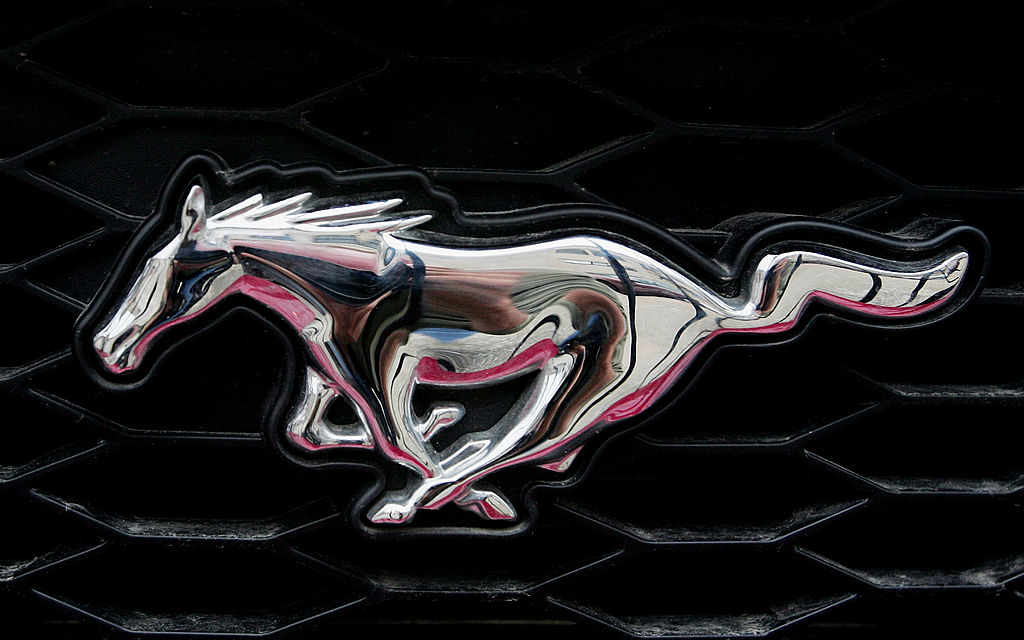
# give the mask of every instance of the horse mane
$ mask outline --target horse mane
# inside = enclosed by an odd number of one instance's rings
[[[347,233],[367,232],[382,233],[394,232],[414,227],[429,221],[433,214],[411,213],[389,213],[404,202],[399,198],[319,208],[312,192],[304,192],[297,195],[267,202],[263,194],[256,194],[208,217],[207,223],[212,226],[225,226],[255,228],[282,228],[313,231],[318,229],[334,232],[343,231]]]

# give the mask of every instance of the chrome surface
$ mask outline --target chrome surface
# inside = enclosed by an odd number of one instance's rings
[[[913,317],[945,303],[957,289],[969,261],[966,252],[954,252],[930,264],[906,264],[872,258],[842,259],[809,249],[766,254],[747,269],[740,296],[726,298],[681,271],[626,245],[596,236],[574,235],[518,246],[455,248],[426,243],[408,231],[431,216],[396,213],[399,199],[345,205],[325,204],[308,192],[267,202],[260,194],[216,211],[197,184],[187,193],[175,237],[146,260],[133,285],[94,336],[93,345],[108,371],[121,374],[137,368],[161,332],[197,317],[230,295],[247,295],[275,313],[300,335],[304,344],[304,376],[284,428],[291,445],[310,452],[340,448],[373,449],[408,470],[406,486],[381,494],[366,515],[375,523],[406,523],[421,509],[436,509],[451,503],[492,520],[515,520],[517,511],[509,499],[481,481],[494,472],[515,465],[534,465],[555,473],[567,472],[583,443],[622,420],[641,414],[672,387],[703,347],[722,333],[778,333],[792,328],[811,300],[878,317]],[[474,390],[522,377],[531,376],[525,389],[493,424],[478,424],[459,402],[439,401],[420,414],[412,402],[419,388]],[[348,402],[357,420],[351,424],[335,424],[326,417],[334,401]]]

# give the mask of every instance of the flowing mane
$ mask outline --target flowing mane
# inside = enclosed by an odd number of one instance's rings
[[[268,200],[260,192],[207,217],[208,228],[289,229],[311,232],[321,228],[325,235],[336,236],[339,230],[352,234],[361,232],[380,233],[396,232],[414,227],[429,221],[432,217],[430,213],[401,212],[389,213],[404,202],[401,198],[395,198],[334,206],[323,200],[314,199],[312,192],[305,192],[287,197]]]

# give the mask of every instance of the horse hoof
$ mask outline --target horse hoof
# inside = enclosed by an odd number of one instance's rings
[[[399,524],[410,521],[415,510],[410,506],[394,503],[386,503],[376,509],[370,517],[370,521],[376,524]]]
[[[476,489],[471,488],[455,501],[457,505],[476,514],[485,520],[514,520],[517,516],[516,510],[506,498],[497,491]]]

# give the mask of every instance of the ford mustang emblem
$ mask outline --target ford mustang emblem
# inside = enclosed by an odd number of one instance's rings
[[[582,448],[610,433],[636,424],[676,388],[703,351],[737,337],[764,339],[802,327],[801,317],[813,307],[884,326],[941,318],[972,292],[977,279],[964,227],[904,243],[824,223],[767,225],[736,256],[728,277],[712,278],[691,249],[612,210],[582,216],[570,206],[516,215],[476,222],[460,212],[454,198],[413,169],[389,169],[336,173],[321,167],[259,167],[231,172],[213,157],[190,159],[167,185],[158,214],[141,229],[110,280],[79,324],[80,352],[111,383],[144,379],[147,365],[168,344],[167,333],[182,338],[211,319],[214,311],[247,299],[291,333],[298,352],[269,432],[291,456],[307,461],[365,449],[385,462],[392,476],[360,504],[361,516],[378,525],[408,523],[420,510],[459,507],[492,522],[521,519],[519,500],[492,481],[506,470],[529,467],[553,475],[570,473]],[[500,385],[515,389],[498,415],[482,420],[445,392],[480,392]],[[347,403],[350,421],[331,419],[332,404]],[[663,238],[660,250],[643,243],[647,236]],[[422,393],[440,398],[424,406],[415,399]]]

